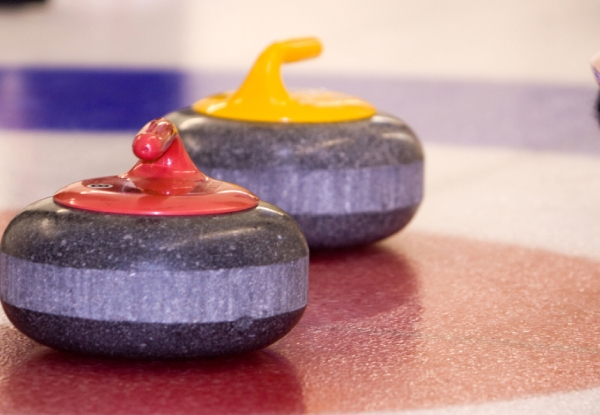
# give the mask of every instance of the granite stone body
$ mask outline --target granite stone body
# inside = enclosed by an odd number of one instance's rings
[[[37,341],[55,348],[93,354],[127,357],[196,357],[244,352],[264,347],[285,335],[300,318],[307,302],[308,276],[308,249],[299,228],[291,218],[279,209],[263,202],[253,209],[229,214],[190,216],[144,216],[105,214],[61,207],[48,198],[29,206],[10,223],[3,237],[0,251],[0,295],[5,311],[16,327]]]
[[[210,177],[235,183],[252,191],[262,199],[278,206],[290,214],[299,224],[311,248],[350,246],[373,242],[395,233],[406,225],[416,212],[423,195],[423,152],[415,135],[403,121],[389,115],[377,114],[366,120],[329,123],[279,123],[251,122],[221,119],[200,114],[188,108],[166,115],[168,119],[177,125],[184,144],[191,157]]]

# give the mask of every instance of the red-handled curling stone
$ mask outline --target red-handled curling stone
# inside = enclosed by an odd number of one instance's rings
[[[126,174],[86,180],[68,185],[51,197],[30,205],[10,223],[2,239],[0,251],[0,297],[7,315],[16,327],[31,338],[54,348],[97,355],[164,358],[209,356],[245,352],[265,347],[287,333],[300,318],[307,302],[308,266],[308,247],[295,221],[277,207],[262,202],[253,194],[238,186],[209,178],[199,171],[186,153],[175,126],[163,118],[147,124],[134,139],[133,151],[141,160]]]

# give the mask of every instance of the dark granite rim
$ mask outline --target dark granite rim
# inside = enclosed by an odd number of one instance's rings
[[[111,322],[68,317],[37,312],[19,308],[3,302],[3,307],[8,318],[20,331],[40,343],[59,350],[91,355],[126,358],[147,359],[158,358],[165,359],[192,358],[229,355],[249,352],[263,348],[280,339],[292,329],[302,316],[304,308],[275,316],[261,319],[242,318],[232,322],[214,323],[172,324],[121,322]]]
[[[310,249],[344,248],[372,243],[392,235],[406,226],[417,212],[419,204],[385,212],[373,212],[342,215],[293,215],[297,222],[303,230]]]

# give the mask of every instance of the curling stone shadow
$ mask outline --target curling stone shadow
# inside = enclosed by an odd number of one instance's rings
[[[262,414],[269,413],[299,414],[305,412],[301,387],[294,368],[286,358],[271,350],[264,350],[237,357],[207,360],[145,361],[112,360],[88,357],[58,352],[38,345],[25,356],[8,358],[17,362],[6,369],[0,368],[0,408],[2,413],[35,413],[54,414],[105,413],[113,415],[124,414]]]
[[[401,253],[395,252],[381,245],[371,245],[366,247],[338,250],[331,250],[311,252],[310,269],[309,304],[302,321],[305,324],[325,324],[369,317],[401,307],[405,308],[411,320],[417,320],[421,309],[418,294],[418,280],[415,272],[409,261]]]

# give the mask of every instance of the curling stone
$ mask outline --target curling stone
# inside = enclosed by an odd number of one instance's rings
[[[311,248],[354,246],[374,242],[395,233],[406,225],[416,212],[423,196],[423,152],[417,137],[405,123],[396,117],[378,112],[373,106],[357,98],[338,93],[319,90],[287,91],[281,80],[280,64],[318,56],[322,46],[316,38],[301,38],[272,44],[260,56],[240,88],[235,92],[221,93],[202,99],[189,107],[165,115],[178,126],[183,141],[192,159],[212,177],[236,183],[254,192],[262,199],[278,206],[287,212],[298,222]]]
[[[185,151],[175,127],[166,119],[157,119],[147,124],[134,139],[133,150],[140,159],[130,171],[122,175],[83,180],[60,189],[54,196],[29,205],[12,220],[2,238],[0,251],[0,297],[7,316],[18,329],[31,338],[50,347],[87,354],[139,358],[166,358],[212,356],[247,352],[267,346],[285,335],[299,320],[307,302],[308,266],[308,246],[297,224],[279,208],[261,201],[253,194],[239,186],[211,179],[198,170]]]

